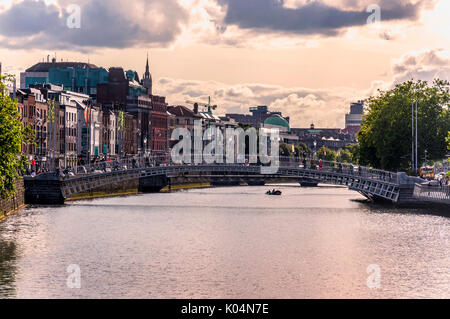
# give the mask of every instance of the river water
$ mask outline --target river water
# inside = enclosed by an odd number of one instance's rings
[[[280,185],[283,196],[268,196],[264,193],[274,186],[197,189],[176,192],[71,202],[61,207],[32,207],[20,211],[0,224],[0,298],[304,298],[450,298],[450,219],[447,212],[437,209],[403,209],[369,204],[357,193],[338,187],[301,188],[295,185]]]

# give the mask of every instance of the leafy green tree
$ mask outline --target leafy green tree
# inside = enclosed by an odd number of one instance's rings
[[[450,113],[447,109],[450,101],[449,82],[437,79],[431,85],[424,81],[408,81],[397,85],[391,91],[379,91],[377,96],[369,97],[368,102],[368,112],[364,118],[361,130],[358,134],[358,139],[360,144],[359,155],[359,161],[361,165],[369,165],[377,168],[394,171],[401,170],[407,170],[411,165],[411,145],[412,139],[411,132],[412,128],[411,117],[413,100],[418,102],[418,159],[423,159],[427,149],[429,160],[440,159],[445,156],[447,145],[445,140],[450,129]]]
[[[349,144],[351,145],[347,145],[346,150],[348,150],[351,154],[351,163],[358,164],[359,162],[360,152],[360,148],[359,144]]]
[[[9,198],[16,192],[15,183],[19,176],[19,172],[23,171],[27,164],[26,157],[21,152],[22,142],[31,143],[34,139],[34,134],[31,127],[24,127],[21,121],[17,108],[17,101],[12,100],[6,93],[4,82],[9,81],[12,77],[0,77],[0,198]]]
[[[352,158],[353,158],[352,154],[349,149],[345,148],[347,149],[340,149],[337,156],[337,160],[338,162],[347,163],[352,163]]]
[[[448,133],[448,137],[446,138],[447,146],[447,150],[450,151],[450,130]]]
[[[320,148],[316,153],[318,158],[323,160],[325,161],[336,162],[337,160],[337,153],[334,151],[328,148],[325,148],[326,152],[324,155],[323,148]]]
[[[300,157],[306,156],[306,157],[312,154],[312,152],[310,148],[303,142],[300,142],[295,148],[295,156]]]
[[[280,153],[279,151],[280,156],[284,156],[288,157],[292,155],[292,145],[290,145],[286,143],[280,143],[280,149],[279,147]]]

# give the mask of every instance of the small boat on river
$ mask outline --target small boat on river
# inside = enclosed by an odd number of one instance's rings
[[[270,191],[270,190],[266,192],[266,195],[273,195],[278,196],[282,195],[282,192],[280,190],[276,190]]]

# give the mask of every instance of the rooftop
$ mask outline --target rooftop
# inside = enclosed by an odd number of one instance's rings
[[[82,62],[40,62],[27,69],[26,68],[26,72],[48,72],[52,68],[81,68],[79,69],[86,68],[99,68],[95,65]]]
[[[266,125],[269,125],[283,127],[287,128],[289,131],[290,127],[289,124],[285,119],[278,115],[272,115],[264,121],[265,126]]]
[[[193,111],[188,108],[184,106],[170,106],[169,105],[168,110],[171,114],[178,116],[187,117],[195,117],[202,118],[202,116],[198,114],[195,114],[194,111]]]

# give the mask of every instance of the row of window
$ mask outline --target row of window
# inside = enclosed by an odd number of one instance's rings
[[[25,105],[19,105],[18,107],[18,111],[22,119],[27,117],[32,118],[36,116],[41,119],[46,119],[47,117],[47,110],[38,108],[34,105],[29,106]]]
[[[70,151],[75,151],[77,150],[76,143],[68,143],[66,144],[67,146],[67,150]]]
[[[66,118],[68,122],[76,122],[77,120],[77,114],[75,113],[70,112],[66,112]]]
[[[66,128],[66,136],[75,137],[77,137],[77,128]]]
[[[167,143],[165,142],[160,142],[156,141],[158,142],[153,142],[152,145],[153,150],[158,151],[166,151],[167,147]]]

